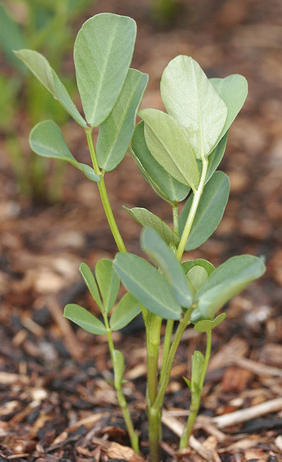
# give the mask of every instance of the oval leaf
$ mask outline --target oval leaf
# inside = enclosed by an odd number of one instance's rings
[[[148,148],[145,140],[144,129],[144,123],[142,120],[135,128],[132,140],[132,147],[131,154],[137,165],[141,173],[152,188],[160,197],[170,203],[176,203],[185,199],[191,189],[187,186],[179,182],[168,173],[154,158]]]
[[[103,301],[104,307],[107,313],[110,312],[116,300],[119,291],[120,283],[119,279],[113,268],[113,262],[108,259],[102,259],[97,262],[95,269],[95,273],[97,281]]]
[[[167,281],[156,268],[140,257],[129,253],[118,253],[114,261],[114,267],[126,289],[144,306],[151,312],[165,319],[180,319],[182,310],[181,307],[176,300],[173,292]]]
[[[87,177],[93,181],[98,182],[100,181],[100,177],[96,175],[94,171],[90,166],[80,163],[74,158],[65,142],[61,131],[58,125],[53,120],[48,120],[39,123],[31,130],[29,140],[30,147],[35,153],[43,157],[54,158],[66,161],[70,163],[84,173]]]
[[[182,266],[186,275],[190,269],[196,266],[202,266],[207,272],[209,276],[215,269],[215,267],[209,261],[199,258],[201,259],[189,260],[184,262],[183,261]]]
[[[91,313],[84,308],[79,305],[75,304],[67,304],[64,310],[64,316],[81,327],[81,328],[90,333],[97,335],[101,335],[106,333],[106,329],[103,323],[98,319]]]
[[[187,284],[183,269],[180,263],[177,259],[173,251],[166,244],[155,230],[151,228],[143,228],[141,235],[141,247],[143,250],[161,270],[170,283],[174,291],[176,299],[181,306],[186,307],[190,307],[192,304],[192,296]]]
[[[15,51],[16,56],[28,67],[35,76],[62,105],[78,124],[85,128],[87,128],[86,122],[80,114],[70,97],[70,96],[65,87],[55,72],[51,67],[49,63],[43,55],[33,50],[23,49],[24,50]]]
[[[77,35],[74,47],[74,57],[78,87],[83,107],[87,122],[93,127],[101,124],[107,117],[111,111],[122,89],[129,67],[132,57],[136,35],[136,24],[134,20],[125,16],[121,16],[109,13],[101,13],[91,18],[85,22]]]
[[[201,287],[205,282],[209,276],[207,271],[206,270],[203,266],[197,265],[199,266],[195,266],[188,271],[186,275],[186,279],[191,293],[194,297]]]
[[[209,155],[219,141],[227,116],[227,108],[224,102],[219,96],[198,63],[190,57],[181,55],[173,59],[164,70],[161,81],[161,94],[163,102],[168,113],[183,126],[195,153],[198,158]]]
[[[221,313],[221,314],[217,316],[214,320],[202,320],[197,322],[194,327],[194,330],[200,333],[206,333],[210,332],[216,327],[221,324],[226,317],[226,313]]]
[[[265,271],[265,266],[262,259],[254,256],[247,255],[244,255],[231,258],[221,265],[212,273],[196,295],[195,302],[197,302],[197,307],[193,312],[191,318],[192,322],[195,322],[201,319],[213,319],[215,312],[219,309],[234,296],[239,293],[253,281],[260,277]]]
[[[248,81],[241,75],[235,74],[227,77],[223,79],[218,78],[214,78],[209,80],[218,94],[226,104],[228,111],[227,117],[223,128],[221,134],[221,138],[225,135],[241,109],[247,97],[248,91]]]
[[[139,302],[129,293],[126,293],[121,299],[115,308],[113,313],[110,319],[110,326],[113,331],[116,331],[121,329],[128,325],[131,321],[133,319],[140,313],[141,309]]]
[[[202,195],[191,230],[185,249],[186,251],[196,249],[206,241],[213,233],[215,231],[221,220],[228,200],[230,187],[228,177],[225,173],[218,171],[213,176],[207,184]],[[180,215],[179,219],[180,233],[182,233],[192,204],[193,197],[189,197]]]
[[[153,109],[144,109],[139,113],[145,124],[145,128],[144,133],[147,146],[155,159],[167,172],[180,182],[190,187],[194,188],[198,185],[200,177],[196,158],[189,141],[179,124],[171,117],[167,114],[159,110]]]
[[[136,118],[136,114],[139,106],[148,81],[148,75],[140,72],[134,69],[129,69],[128,73],[120,94],[110,114],[104,122],[100,125],[96,149],[97,158],[100,168],[107,172],[113,170],[123,159],[127,151],[133,132]]]
[[[86,263],[81,263],[79,270],[91,295],[97,304],[101,312],[105,312],[104,311],[97,284],[94,276],[93,273],[90,268]]]
[[[177,246],[179,242],[179,238],[177,234],[162,220],[157,216],[144,208],[137,207],[130,209],[124,206],[123,207],[135,221],[144,227],[148,227],[153,228],[168,245],[172,243],[173,245]]]

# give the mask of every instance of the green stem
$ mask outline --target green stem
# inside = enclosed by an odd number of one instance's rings
[[[150,462],[159,462],[161,435],[161,414],[159,410],[155,411],[152,407],[157,395],[158,389],[158,378],[159,366],[158,362],[159,358],[159,350],[161,331],[162,318],[151,313],[148,313],[146,328],[147,354],[147,399],[149,435],[150,458]]]
[[[179,222],[178,207],[178,203],[174,204],[173,203],[172,208],[173,220],[174,230],[178,236],[179,234]]]
[[[192,307],[186,311],[185,315],[180,321],[177,329],[167,358],[166,365],[163,375],[162,381],[160,384],[159,390],[156,398],[154,402],[152,407],[156,413],[162,406],[165,393],[167,387],[170,379],[171,371],[174,359],[182,336],[185,330],[190,323],[191,313],[194,307]]]
[[[167,366],[166,366],[170,348],[171,344],[172,332],[173,334],[174,321],[172,320],[167,320],[166,328],[165,333],[163,345],[163,350],[162,363],[160,379],[160,383],[162,383],[165,372]]]
[[[201,400],[202,391],[207,370],[211,353],[211,331],[206,332],[207,336],[207,341],[206,348],[205,357],[201,379],[199,385],[199,389],[192,394],[191,403],[188,420],[183,432],[180,440],[179,449],[183,449],[187,447],[189,442],[190,437],[193,429],[195,420],[198,414],[199,409]]]
[[[190,234],[195,217],[200,200],[204,189],[207,172],[208,166],[208,159],[205,157],[203,157],[202,162],[202,171],[200,181],[198,188],[194,191],[194,195],[190,211],[183,231],[177,251],[176,255],[179,261],[181,261],[189,235]]]
[[[160,443],[162,438],[161,419],[161,410],[150,407],[148,410],[148,430],[149,436],[150,458],[150,462],[160,462]]]
[[[133,450],[138,454],[140,454],[139,443],[139,437],[137,432],[134,428],[127,402],[123,393],[121,383],[121,381],[118,385],[114,379],[114,384],[119,405],[121,409],[128,433]],[[103,315],[105,325],[107,332],[108,343],[110,354],[112,362],[114,366],[114,350],[115,350],[113,341],[111,328],[110,328],[107,315],[105,312]],[[115,367],[114,370],[115,373]]]
[[[107,220],[113,236],[119,251],[122,252],[126,252],[126,248],[118,228],[111,208],[108,196],[104,179],[104,174],[100,169],[97,161],[92,135],[92,129],[85,130],[87,138],[90,154],[94,170],[96,174],[100,176],[100,182],[97,183],[101,199]]]
[[[160,334],[161,328],[162,318],[151,313],[149,313],[150,318],[149,323],[147,320],[146,342],[147,340],[147,394],[148,408],[150,409],[155,400],[157,394],[158,386],[158,362],[159,356]]]

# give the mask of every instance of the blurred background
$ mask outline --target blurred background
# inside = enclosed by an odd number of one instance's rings
[[[282,366],[282,317],[281,310],[282,288],[282,77],[282,0],[143,0],[1,0],[0,5],[0,289],[1,294],[0,327],[0,364],[3,371],[42,374],[75,364],[82,354],[87,365],[100,350],[97,368],[101,371],[106,352],[105,344],[79,331],[74,332],[61,320],[63,304],[76,300],[95,310],[83,287],[78,270],[81,260],[93,267],[100,257],[115,255],[115,245],[108,229],[95,186],[74,169],[56,162],[44,162],[30,151],[28,144],[29,130],[40,120],[51,118],[60,124],[71,151],[79,161],[89,162],[84,132],[70,120],[61,107],[13,55],[12,49],[31,48],[42,52],[65,83],[76,103],[80,106],[75,83],[72,50],[76,34],[85,20],[99,12],[111,12],[130,16],[136,20],[138,33],[132,66],[149,74],[149,83],[141,107],[163,108],[159,91],[160,76],[171,59],[180,54],[192,56],[201,66],[209,77],[223,77],[238,73],[244,75],[249,83],[249,96],[240,114],[231,128],[225,156],[220,168],[229,175],[231,182],[231,195],[223,220],[212,238],[198,250],[191,253],[189,258],[204,257],[217,265],[233,255],[247,253],[266,256],[267,275],[230,303],[225,330],[220,332],[215,349],[234,337],[246,342],[243,354],[275,366]],[[153,193],[140,175],[131,158],[127,156],[117,170],[106,177],[111,202],[129,250],[139,253],[139,226],[122,210],[122,205],[146,207],[171,223],[171,209]],[[129,361],[129,368],[135,368],[134,354]],[[139,339],[142,345],[142,332]]]

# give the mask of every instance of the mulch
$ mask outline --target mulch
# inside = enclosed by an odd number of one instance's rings
[[[131,16],[137,21],[138,29],[134,67],[150,74],[150,82],[142,106],[162,108],[159,92],[159,76],[169,60],[179,54],[192,55],[211,77],[240,73],[248,78],[250,90],[248,99],[238,119],[230,131],[227,153],[221,167],[231,178],[231,196],[222,222],[213,237],[198,250],[191,252],[190,258],[204,257],[218,265],[232,255],[247,253],[266,256],[267,274],[228,304],[226,321],[214,331],[212,357],[204,388],[202,403],[190,448],[177,454],[177,441],[189,409],[189,392],[182,377],[190,375],[192,354],[195,348],[205,349],[205,338],[188,328],[177,354],[165,402],[162,454],[162,461],[194,461],[213,460],[217,462],[282,461],[282,247],[282,53],[282,5],[280,0],[242,0],[179,2],[179,12],[173,23],[163,27],[152,20],[148,2],[124,0],[97,1],[77,24],[77,30],[86,18],[103,10]],[[0,329],[0,461],[38,462],[143,461],[148,455],[145,392],[146,357],[143,327],[139,318],[121,333],[115,333],[114,340],[126,357],[125,391],[136,427],[139,431],[143,457],[138,457],[129,447],[128,437],[112,386],[112,371],[106,338],[92,336],[70,324],[62,315],[63,305],[72,302],[78,303],[98,314],[78,272],[80,262],[85,261],[93,268],[101,257],[114,257],[115,246],[106,224],[96,189],[70,167],[67,172],[62,201],[52,206],[29,204],[20,197],[14,181],[3,133],[0,144],[4,154],[1,159],[0,184],[0,286],[1,298]],[[120,206],[144,206],[170,222],[170,209],[151,192],[128,156],[115,172],[108,174],[108,185],[111,202],[129,250],[139,254],[139,228]],[[83,135],[70,121],[63,129],[80,161],[87,160],[87,152]],[[28,134],[24,126],[21,134],[24,151]]]

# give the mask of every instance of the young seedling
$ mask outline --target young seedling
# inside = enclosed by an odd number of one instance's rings
[[[136,116],[148,79],[147,75],[130,68],[136,33],[136,23],[128,17],[106,13],[95,16],[86,21],[77,35],[74,47],[74,58],[78,87],[85,116],[80,114],[58,76],[43,56],[31,50],[21,50],[16,53],[73,118],[85,130],[92,166],[79,163],[67,147],[59,127],[52,121],[40,122],[30,133],[30,147],[41,156],[57,158],[71,163],[93,182],[97,183],[105,213],[119,252],[113,260],[102,259],[96,265],[94,274],[84,262],[79,269],[101,314],[102,321],[81,306],[71,304],[66,306],[64,315],[87,331],[97,335],[107,335],[114,376],[113,382],[124,417],[133,449],[139,453],[138,432],[134,427],[122,389],[125,364],[123,355],[114,345],[112,332],[122,328],[141,312],[145,323],[147,354],[147,393],[150,457],[150,462],[158,462],[160,457],[161,427],[161,413],[174,359],[183,334],[190,323],[197,331],[207,333],[207,345],[205,355],[198,351],[194,352],[191,380],[185,379],[192,395],[189,418],[180,442],[180,448],[187,446],[200,403],[202,389],[211,351],[211,331],[224,320],[225,314],[215,315],[230,299],[263,274],[265,270],[263,259],[245,254],[231,258],[217,268],[205,259],[183,260],[184,253],[199,247],[211,236],[221,221],[229,195],[229,181],[226,174],[216,170],[224,154],[228,130],[241,108],[247,95],[247,83],[243,76],[235,75],[222,79],[208,79],[198,64],[190,57],[178,56],[169,63],[163,73],[161,81],[161,96],[167,112],[146,108],[139,112],[142,121],[135,127]],[[143,208],[124,209],[143,227],[139,244],[147,259],[127,252],[108,199],[105,178],[122,160],[129,149],[140,171],[154,191],[172,207],[173,229],[151,212]],[[159,349],[161,341],[161,326],[164,319],[166,323],[163,345],[162,366],[159,371]],[[99,127],[98,143],[94,146],[92,132],[94,127]],[[119,300],[120,281],[128,292]],[[180,215],[177,204],[186,201]]]

